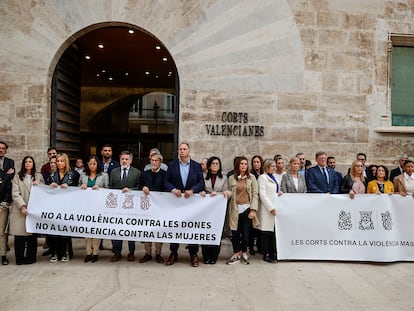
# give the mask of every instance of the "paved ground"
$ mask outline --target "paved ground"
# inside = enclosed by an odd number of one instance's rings
[[[0,267],[0,310],[117,310],[212,310],[216,311],[247,310],[281,310],[285,311],[302,310],[312,311],[328,310],[370,310],[374,311],[414,310],[414,263],[377,264],[330,262],[282,262],[271,264],[262,261],[259,255],[252,257],[250,265],[237,264],[230,266],[225,264],[225,260],[231,253],[230,241],[224,241],[219,262],[215,265],[202,265],[197,268],[191,268],[189,261],[188,254],[184,247],[180,247],[179,262],[169,268],[154,261],[143,264],[136,262],[128,262],[124,259],[116,263],[110,263],[111,250],[101,251],[100,260],[95,263],[84,263],[84,241],[80,239],[73,239],[75,257],[68,263],[49,263],[47,257],[41,257],[42,247],[39,247],[38,263],[27,266],[16,266],[12,254],[8,256],[11,261],[10,265]],[[143,255],[143,246],[137,242],[137,259]],[[110,248],[110,242],[105,240],[105,246]],[[167,258],[167,246],[162,253]],[[11,237],[10,246],[14,246]]]

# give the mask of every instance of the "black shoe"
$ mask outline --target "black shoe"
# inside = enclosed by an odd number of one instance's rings
[[[209,259],[204,259],[203,262],[205,264],[211,264],[211,260]]]
[[[139,263],[144,263],[148,261],[152,260],[152,255],[146,254],[145,252],[145,254],[139,261]]]
[[[47,250],[41,254],[43,255],[41,256],[47,256],[51,255],[51,253],[49,249]]]
[[[33,260],[25,259],[23,263],[23,264],[27,265],[31,264],[36,263],[36,260]]]
[[[271,254],[267,254],[263,256],[263,260],[270,263],[276,263],[277,261],[277,259]]]
[[[97,261],[98,261],[98,255],[92,255],[91,262],[93,263]]]
[[[86,255],[86,258],[85,256],[84,261],[85,263],[91,261],[92,259],[92,255]]]
[[[155,261],[156,259],[157,263],[163,264],[164,263],[164,259],[162,258],[160,254],[156,254]]]
[[[2,256],[2,265],[8,265],[9,263],[8,258],[7,260],[6,256]]]

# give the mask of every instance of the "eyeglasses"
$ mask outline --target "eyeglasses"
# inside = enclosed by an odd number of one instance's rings
[[[299,160],[305,160],[305,158],[299,158]]]
[[[365,161],[365,159],[363,158],[357,158],[358,161]]]

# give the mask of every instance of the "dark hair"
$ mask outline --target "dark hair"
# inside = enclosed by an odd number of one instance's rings
[[[377,169],[379,166],[375,164],[372,164],[368,166],[368,168],[372,173],[372,168],[376,167]]]
[[[239,174],[240,176],[240,165],[241,161],[245,160],[247,163],[246,177],[249,178],[250,178],[250,176],[248,164],[248,159],[244,156],[239,156],[236,161],[234,168],[234,176],[237,181]]]
[[[311,166],[312,164],[313,163],[309,160],[306,160],[305,163],[305,168],[307,166]]]
[[[112,150],[112,145],[108,144],[104,144],[101,148],[101,150],[106,147],[110,147]]]
[[[7,150],[9,146],[7,145],[8,144],[3,141],[0,141],[0,145],[1,144],[5,145],[6,150]]]
[[[102,172],[102,168],[99,160],[97,156],[93,155],[91,156],[89,156],[87,160],[87,164],[91,159],[94,159],[97,163],[97,169],[96,174],[98,175]],[[88,177],[90,174],[90,172],[89,165],[85,165],[85,173]]]
[[[409,159],[405,160],[404,167],[409,163],[414,163],[412,160],[407,160]]]
[[[262,157],[259,155],[254,155],[251,160],[251,169],[252,173],[254,171],[253,164],[254,159],[257,158],[259,159],[261,164],[260,169],[259,175],[263,174],[264,170],[263,169],[263,165],[264,161]]]
[[[211,178],[211,172],[210,167],[212,163],[214,160],[218,160],[219,164],[219,169],[217,173],[217,176],[220,178],[222,178],[222,173],[221,168],[222,170],[222,164],[220,158],[216,156],[211,156],[207,161],[207,170],[208,168],[207,174],[205,178],[207,180]]]
[[[335,157],[333,156],[328,156],[327,159],[328,162],[330,159],[335,159]]]
[[[357,154],[357,159],[359,155],[360,156],[364,156],[365,160],[366,160],[367,157],[365,153],[361,153],[361,152]]]
[[[35,180],[36,168],[34,158],[31,156],[25,156],[22,161],[22,163],[20,171],[18,173],[19,179],[23,181],[25,177],[26,171],[25,167],[25,163],[27,159],[31,159],[33,163],[33,166],[30,173],[33,179],[34,180]]]
[[[236,156],[235,158],[234,156],[233,162],[233,166],[235,166],[237,161],[240,156]]]
[[[133,159],[133,155],[129,150],[125,150],[121,152],[119,156],[121,157],[122,155],[126,155],[130,157],[131,161]]]
[[[56,147],[52,146],[47,149],[47,153],[52,150],[53,150],[57,151]]]
[[[385,165],[373,165],[377,167],[377,172],[378,174],[378,169],[381,168],[383,168],[385,172],[385,175],[384,180],[387,181],[388,179],[389,170],[388,169]]]

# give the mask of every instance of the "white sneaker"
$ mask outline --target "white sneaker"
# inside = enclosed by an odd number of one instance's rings
[[[236,263],[240,262],[240,256],[234,255],[233,255],[227,260],[227,264],[231,265]]]
[[[246,265],[249,264],[249,258],[247,254],[248,253],[243,253],[241,259],[241,263]]]
[[[57,255],[55,254],[51,256],[49,260],[50,263],[56,263],[58,260]]]
[[[70,258],[68,253],[65,253],[62,258],[61,261],[64,262],[69,262]]]

